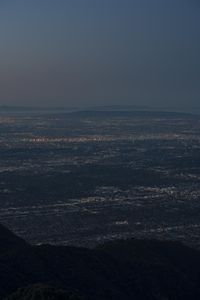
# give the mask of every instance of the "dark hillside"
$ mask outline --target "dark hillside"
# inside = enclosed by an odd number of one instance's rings
[[[1,224],[0,226],[0,254],[2,254],[4,252],[10,251],[18,249],[27,245],[24,240],[18,237],[9,230],[3,226]]]
[[[25,300],[42,299],[46,300],[61,299],[117,300],[136,299],[140,300],[147,299],[151,300],[168,299],[200,299],[200,253],[178,243],[170,242],[161,242],[154,240],[138,240],[114,241],[98,247],[92,250],[84,248],[68,247],[59,247],[47,245],[37,246],[30,246],[1,226],[0,229],[2,233],[1,240],[1,249],[5,249],[0,253],[0,300],[12,295],[8,299],[16,300],[20,299]]]
[[[53,300],[87,300],[84,298],[80,297],[75,294],[71,294],[59,289],[54,288],[46,285],[38,284],[39,285],[35,285],[24,288],[19,289],[14,293],[6,298],[5,300],[42,300],[46,299]]]

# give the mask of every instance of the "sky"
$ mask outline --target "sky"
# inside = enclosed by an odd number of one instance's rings
[[[57,106],[135,105],[146,105],[156,107],[177,106],[175,107],[191,106],[195,107],[200,105],[200,0],[31,0],[0,0],[0,105]]]

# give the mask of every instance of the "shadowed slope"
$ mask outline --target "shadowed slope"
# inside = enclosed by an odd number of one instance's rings
[[[11,251],[15,250],[19,248],[24,247],[27,245],[24,240],[19,237],[18,237],[5,227],[4,226],[0,224],[0,254],[4,252]]]
[[[0,299],[2,299],[10,294],[14,293],[10,299],[19,299],[32,300],[39,293],[44,300],[57,299],[71,295],[75,297],[92,300],[134,300],[142,300],[146,299],[151,300],[169,299],[173,300],[178,299],[182,300],[187,299],[200,299],[200,252],[189,248],[178,243],[141,240],[114,241],[98,247],[92,250],[84,248],[68,247],[59,247],[47,245],[37,246],[30,246],[1,226],[1,231],[5,237],[0,240],[6,244],[1,248],[5,250],[0,253]],[[28,288],[17,289],[28,286]],[[49,297],[52,292],[52,298]]]

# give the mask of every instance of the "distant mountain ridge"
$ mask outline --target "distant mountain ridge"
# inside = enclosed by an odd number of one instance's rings
[[[153,109],[149,106],[145,105],[103,105],[101,106],[92,106],[87,108],[83,108],[80,110],[86,110],[103,111],[131,111],[144,110],[148,111]]]
[[[97,300],[147,300],[200,299],[200,252],[175,242],[162,242],[154,240],[131,240],[110,242],[93,249],[47,245],[35,246],[29,245],[6,229],[0,224],[0,299],[15,300],[51,300],[55,299],[66,300],[74,299]]]
[[[144,105],[110,105],[94,106],[76,107],[70,106],[72,107],[62,106],[46,106],[48,107],[42,106],[18,106],[0,105],[0,113],[21,113],[32,113],[30,112],[39,113],[46,113],[57,112],[61,113],[66,112],[64,113],[71,112],[126,112],[142,112],[151,113],[155,112],[160,113],[170,113],[195,114],[199,115],[200,113],[200,107],[179,107],[181,108],[175,107],[160,107]]]
[[[90,117],[99,118],[104,117],[131,117],[150,118],[154,117],[158,118],[162,117],[173,118],[178,117],[199,118],[199,115],[197,115],[190,113],[178,112],[160,111],[132,110],[84,110],[80,110],[78,111],[74,111],[69,113],[63,112],[63,116],[65,117],[66,115],[74,117],[81,117],[85,118]],[[61,118],[62,114],[60,114]]]

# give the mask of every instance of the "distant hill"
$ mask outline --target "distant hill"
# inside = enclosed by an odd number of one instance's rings
[[[114,118],[114,117],[118,118],[127,117],[132,118],[130,117],[150,118],[154,117],[157,118],[166,118],[170,119],[183,117],[186,118],[195,118],[193,117],[199,118],[199,115],[188,113],[162,111],[158,111],[138,110],[85,110],[75,111],[69,113],[63,112],[63,114],[60,114],[60,118],[62,115],[65,116],[79,117],[86,118],[90,117],[97,118],[110,118],[110,117]]]
[[[39,246],[32,246],[28,245],[9,231],[0,225],[0,243],[1,247],[0,256],[0,299],[14,300],[36,300],[70,299],[101,300],[143,300],[178,299],[182,300],[187,299],[200,299],[200,252],[175,242],[162,242],[154,240],[136,240],[116,241],[105,244],[93,249],[70,247],[45,245]]]
[[[144,111],[152,110],[152,108],[146,105],[105,105],[103,106],[98,106],[88,107],[87,110],[96,111],[138,111],[142,110],[140,111],[146,110]],[[84,108],[81,110],[85,110]]]
[[[31,113],[38,114],[42,113],[43,114],[52,114],[56,113],[60,114],[67,113],[65,114],[72,113],[82,114],[89,113],[118,113],[143,114],[147,114],[151,115],[158,114],[177,114],[190,115],[194,114],[195,115],[199,115],[200,111],[199,107],[195,108],[185,109],[169,107],[169,108],[165,107],[161,108],[157,107],[152,107],[145,105],[113,105],[95,106],[81,107],[51,106],[47,107],[33,106],[12,106],[0,105],[0,114],[20,114]]]

